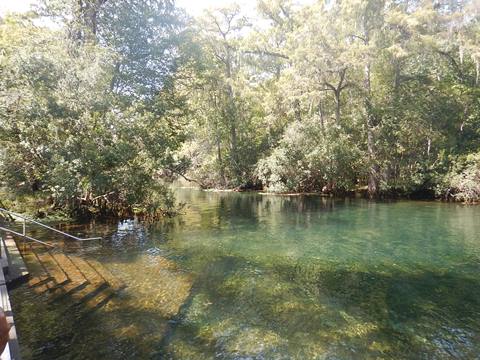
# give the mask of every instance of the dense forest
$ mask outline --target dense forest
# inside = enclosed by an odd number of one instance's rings
[[[212,9],[193,19],[171,0],[43,0],[28,13],[6,16],[0,20],[0,183],[3,201],[11,205],[32,198],[52,210],[59,209],[76,216],[171,213],[177,208],[167,183],[181,177],[204,188],[255,189],[276,192],[321,192],[337,195],[358,192],[370,197],[432,197],[469,202],[480,200],[480,2],[476,0],[326,0],[303,6],[288,0],[258,0],[256,15],[244,14],[238,5]]]

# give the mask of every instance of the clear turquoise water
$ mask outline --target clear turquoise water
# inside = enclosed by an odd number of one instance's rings
[[[371,202],[363,200],[335,200],[318,197],[290,197],[254,194],[202,192],[190,189],[178,189],[178,200],[188,204],[184,215],[146,228],[138,227],[131,231],[118,231],[116,226],[96,224],[84,228],[85,232],[104,233],[103,242],[76,249],[85,257],[99,260],[129,287],[106,305],[85,317],[62,313],[54,304],[39,304],[31,290],[24,286],[15,290],[13,296],[19,334],[25,358],[40,359],[417,359],[480,359],[480,207],[432,202]]]

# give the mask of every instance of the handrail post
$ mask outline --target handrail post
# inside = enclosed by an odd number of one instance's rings
[[[27,220],[23,219],[23,236],[27,235],[26,234],[26,221]]]

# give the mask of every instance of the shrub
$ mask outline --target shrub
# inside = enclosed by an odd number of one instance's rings
[[[443,189],[442,193],[451,198],[468,203],[472,203],[480,201],[480,152],[476,153],[470,154],[465,157],[459,157],[454,163],[450,172],[445,177],[443,184]]]

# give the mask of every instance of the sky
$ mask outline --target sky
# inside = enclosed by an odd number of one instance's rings
[[[24,12],[29,10],[30,4],[34,2],[31,0],[0,0],[0,15],[3,15],[8,12]]]
[[[205,9],[212,7],[219,7],[224,5],[230,1],[223,0],[177,0],[175,4],[186,9],[188,13],[194,16],[199,15]],[[0,15],[3,15],[8,12],[23,12],[28,11],[31,4],[37,2],[34,0],[0,0]],[[239,0],[234,1],[241,6],[245,13],[253,12],[256,6],[256,0]]]
[[[177,6],[181,7],[187,10],[190,15],[195,16],[201,14],[203,10],[210,8],[220,7],[224,6],[230,2],[230,1],[221,0],[176,0]],[[231,1],[236,3],[240,6],[245,13],[250,13],[254,11],[256,7],[257,0],[237,0],[235,1]]]

